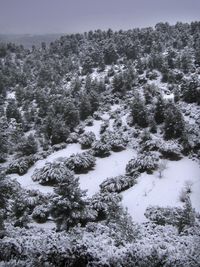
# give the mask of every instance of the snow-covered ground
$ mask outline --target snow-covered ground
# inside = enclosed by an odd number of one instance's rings
[[[198,163],[186,158],[179,161],[167,161],[167,168],[163,172],[163,177],[159,178],[158,172],[155,172],[151,175],[144,173],[138,178],[138,183],[128,190],[122,193],[123,198],[122,203],[124,207],[127,207],[129,212],[135,221],[140,222],[144,222],[146,219],[144,215],[146,208],[150,205],[157,205],[165,207],[168,206],[178,206],[182,205],[179,198],[181,191],[184,187],[187,181],[191,181],[192,187],[191,200],[194,208],[200,213],[200,167]]]
[[[179,161],[168,161],[166,169],[163,172],[162,178],[159,178],[158,172],[155,172],[151,175],[144,173],[138,178],[138,183],[128,190],[122,193],[123,198],[122,203],[123,206],[128,208],[129,212],[135,221],[142,222],[146,220],[144,213],[146,209],[149,205],[170,206],[177,206],[182,205],[179,198],[181,190],[184,188],[186,182],[190,181],[192,185],[191,201],[195,209],[200,213],[200,167],[197,162],[195,162],[187,158],[185,158]],[[94,169],[86,174],[82,174],[78,175],[81,189],[87,190],[87,196],[90,197],[99,191],[99,185],[107,178],[125,174],[126,163],[134,157],[136,153],[133,149],[127,148],[126,150],[119,152],[112,152],[110,156],[105,158],[96,158],[96,165]],[[49,186],[43,186],[36,182],[33,182],[31,178],[36,168],[42,168],[46,162],[54,162],[70,156],[74,153],[80,153],[82,152],[80,144],[70,144],[65,148],[55,152],[50,155],[45,159],[37,161],[28,171],[25,175],[21,176],[14,174],[10,175],[10,177],[16,179],[25,189],[33,189],[41,191],[43,193],[53,193],[53,187]],[[101,120],[94,120],[93,126],[85,126],[85,132],[90,131],[94,132],[98,140],[100,137],[100,128],[103,121]],[[106,112],[101,116],[103,120],[109,120],[109,129],[113,130],[112,124],[113,126],[114,119],[110,119],[110,113]],[[113,113],[121,106],[118,105],[113,105],[110,112]],[[124,125],[126,125],[127,114],[121,116]]]
[[[31,177],[33,174],[36,168],[41,168],[48,162],[52,162],[58,160],[59,160],[62,158],[71,156],[73,153],[77,153],[82,152],[80,144],[69,144],[67,147],[61,150],[55,152],[50,155],[46,158],[41,160],[38,160],[28,171],[25,175],[20,176],[17,174],[13,174],[9,175],[12,179],[16,179],[21,185],[24,188],[32,190],[38,190],[43,193],[52,193],[53,191],[53,187],[49,186],[45,186],[41,185],[37,182],[34,182]]]
[[[89,197],[98,192],[99,190],[99,185],[107,178],[125,174],[125,169],[126,165],[131,158],[135,155],[134,151],[131,149],[126,149],[126,150],[119,152],[112,152],[112,153],[109,157],[103,158],[97,158],[96,163],[95,170],[91,171],[86,174],[81,174],[79,175],[80,181],[79,179],[81,189],[88,189],[87,194]]]
[[[9,99],[16,99],[15,94],[15,92],[8,92],[6,98]]]
[[[96,137],[96,139],[100,139],[100,129],[102,122],[101,120],[94,120],[93,125],[91,126],[86,126],[85,128],[85,132],[89,132],[90,131],[94,133]]]

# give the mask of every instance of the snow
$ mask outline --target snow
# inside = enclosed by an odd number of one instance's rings
[[[40,223],[42,224],[34,222],[30,223],[29,222],[29,227],[33,227],[33,228],[37,227],[35,228],[40,229],[52,230],[56,229],[56,227],[55,222],[54,222],[50,220],[44,223]]]
[[[134,157],[135,152],[131,149],[129,149],[119,152],[112,152],[112,153],[109,157],[103,158],[97,158],[96,163],[95,170],[91,171],[86,174],[80,174],[78,177],[80,178],[79,183],[80,181],[80,186],[83,190],[87,189],[87,195],[90,197],[99,191],[99,185],[107,178],[125,174],[125,169],[126,165],[130,159]]]
[[[51,163],[55,161],[55,160],[59,160],[63,158],[70,157],[74,152],[74,154],[82,152],[80,144],[76,143],[72,143],[74,144],[68,144],[66,148],[60,150],[53,153],[46,158],[46,161],[51,162]]]
[[[16,99],[15,94],[15,92],[8,92],[6,98],[9,99]]]
[[[90,131],[94,133],[96,137],[96,139],[100,139],[100,129],[102,122],[101,120],[94,120],[93,125],[91,126],[86,126],[85,128],[85,132],[89,132]]]
[[[147,220],[144,215],[145,210],[149,205],[170,206],[178,206],[182,205],[179,198],[181,191],[184,187],[187,180],[191,181],[192,185],[191,201],[195,209],[200,213],[200,167],[197,162],[195,162],[188,158],[184,158],[179,161],[167,161],[167,166],[163,173],[162,178],[159,178],[159,173],[157,171],[150,175],[145,173],[141,174],[136,185],[122,193],[123,198],[122,203],[124,207],[127,207],[129,212],[135,221],[140,222],[144,222]],[[83,190],[87,190],[87,196],[90,197],[99,191],[99,185],[107,178],[126,174],[125,173],[126,164],[134,157],[136,153],[133,149],[127,148],[126,150],[119,152],[112,152],[110,156],[105,158],[96,158],[96,165],[93,170],[85,174],[78,175],[81,189]],[[53,187],[40,185],[39,183],[33,182],[31,178],[36,168],[41,168],[48,162],[54,162],[70,156],[74,153],[78,153],[82,152],[80,144],[70,144],[65,148],[53,153],[46,158],[38,161],[31,167],[25,175],[21,176],[14,174],[10,175],[10,177],[17,180],[24,188],[38,190],[43,193],[53,193]],[[101,120],[94,120],[93,125],[85,127],[85,132],[93,131],[97,139],[100,139],[100,128],[103,121]],[[109,129],[113,131],[113,125],[114,119],[110,119],[109,112],[103,112],[102,119],[109,120]],[[110,113],[114,113],[121,106],[117,105],[112,105]],[[128,114],[121,114],[123,125],[127,125],[126,121]]]
[[[115,104],[111,106],[111,112],[114,112],[118,109],[120,109],[120,105],[119,104]]]
[[[31,190],[38,190],[43,193],[45,194],[49,193],[53,193],[53,187],[49,186],[45,186],[41,185],[37,182],[34,182],[31,177],[33,174],[36,168],[42,168],[48,162],[52,162],[56,160],[59,160],[64,157],[68,157],[72,155],[73,153],[77,153],[82,152],[80,144],[69,144],[67,147],[61,150],[55,152],[50,155],[45,159],[39,160],[31,167],[25,175],[20,176],[17,174],[13,174],[9,175],[10,178],[15,179],[20,183],[22,187]]]
[[[163,97],[165,100],[174,100],[174,93],[170,93],[172,94],[164,94]]]
[[[148,78],[148,84],[154,85],[161,89],[163,91],[165,91],[167,88],[167,83],[164,83],[160,80],[162,80],[162,74],[160,72],[156,71],[156,72],[158,76],[156,79],[152,80],[149,80]]]
[[[168,206],[181,206],[182,203],[180,202],[179,198],[181,190],[183,189],[187,181],[192,181],[192,188],[191,199],[193,206],[196,210],[196,211],[200,212],[200,167],[197,162],[195,162],[187,158],[185,158],[179,161],[168,161],[166,169],[163,172],[163,177],[159,178],[158,172],[154,172],[154,174],[150,175],[143,173],[138,179],[138,183],[134,186],[128,190],[122,193],[123,198],[122,203],[124,207],[127,207],[129,212],[135,221],[140,222],[144,222],[147,220],[144,215],[146,208],[150,205],[157,205],[165,207]]]

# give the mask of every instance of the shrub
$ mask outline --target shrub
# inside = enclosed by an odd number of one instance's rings
[[[85,125],[88,126],[92,126],[93,124],[93,119],[90,115],[85,121]]]
[[[175,141],[172,140],[168,141],[162,142],[160,146],[159,145],[159,150],[162,154],[163,158],[171,160],[180,160],[182,157],[181,153],[182,149],[182,146]]]
[[[34,134],[31,134],[27,137],[23,137],[21,141],[17,146],[17,150],[20,154],[20,155],[24,156],[28,156],[32,154],[35,154],[37,152],[38,148],[38,146],[34,136],[32,135]]]
[[[136,182],[136,180],[139,176],[139,173],[137,172],[135,172],[133,176],[122,175],[115,177],[108,178],[100,184],[101,191],[104,192],[115,192],[119,193],[128,189],[133,186]]]
[[[75,132],[78,134],[80,134],[84,133],[84,126],[80,124],[77,128],[76,126]]]
[[[111,139],[109,143],[111,147],[111,150],[115,152],[118,152],[124,150],[125,148],[126,147],[124,142],[122,138],[120,139],[121,138],[116,139],[118,138],[114,139]]]
[[[105,120],[107,121],[104,121],[101,125],[100,130],[100,134],[104,133],[109,126],[109,121]]]
[[[119,208],[119,202],[120,202],[122,198],[120,194],[114,192],[111,193],[107,191],[105,192],[101,192],[96,194],[92,196],[90,204],[93,210],[94,209],[97,213],[97,221],[102,220],[104,220],[112,217],[113,216],[117,215],[117,211]]]
[[[110,155],[110,150],[111,148],[109,144],[104,143],[100,141],[95,141],[97,142],[94,142],[92,146],[92,150],[94,154],[94,156],[100,157],[104,158],[102,157],[106,157]]]
[[[52,185],[60,183],[66,180],[70,177],[73,176],[73,172],[68,169],[65,165],[66,164],[58,162],[60,163],[55,162],[53,163],[47,162],[44,167],[40,169],[36,169],[33,174],[32,177],[33,181],[38,181],[40,184],[45,185]]]
[[[79,153],[71,155],[68,159],[64,162],[67,167],[68,168],[76,173],[83,173],[87,172],[92,169],[95,165],[95,161],[96,161],[95,157],[90,153],[92,152],[82,152],[84,153]]]
[[[79,134],[74,132],[72,133],[70,133],[67,139],[67,143],[77,143],[79,138]]]
[[[96,120],[101,120],[101,113],[97,111],[93,113],[93,118]]]
[[[126,146],[127,140],[126,141],[122,134],[118,132],[116,133],[115,133],[111,131],[106,131],[106,132],[102,134],[101,139],[102,142],[105,143],[109,145],[111,150],[117,152],[124,150]]]
[[[126,167],[126,173],[127,175],[131,175],[135,174],[135,171],[141,172],[145,172],[145,171],[150,174],[151,173],[158,167],[158,162],[159,158],[157,153],[149,152],[147,152],[147,153],[139,155],[137,158],[134,158],[129,161]]]
[[[119,129],[118,128],[122,127],[122,119],[119,117],[118,117],[114,120],[113,125],[114,130],[115,129]]]
[[[184,227],[187,226],[193,226],[195,221],[195,212],[193,208],[192,207],[191,202],[189,196],[187,196],[185,200],[184,206],[183,208],[175,207],[174,208],[168,207],[149,206],[146,210],[145,212],[145,216],[150,220],[157,224],[161,225],[165,225],[167,224],[175,226],[178,228],[179,232],[183,231]]]
[[[35,161],[34,157],[30,156],[25,156],[27,157],[22,157],[12,161],[9,165],[6,171],[7,175],[8,174],[16,173],[20,175],[24,175],[28,170],[35,162]]]
[[[49,214],[50,212],[48,207],[44,205],[38,205],[40,206],[36,206],[33,211],[32,216],[33,219],[38,223],[42,223],[46,222],[49,216]]]
[[[66,148],[66,143],[59,143],[61,144],[56,144],[52,146],[52,150],[54,151],[58,151],[62,149]]]
[[[92,132],[88,132],[84,134],[83,134],[79,140],[80,145],[81,143],[81,148],[83,149],[87,149],[91,147],[92,143],[94,142],[96,138],[94,133]]]

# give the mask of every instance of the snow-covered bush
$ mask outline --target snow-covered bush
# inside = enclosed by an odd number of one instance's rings
[[[179,232],[184,231],[182,230],[186,227],[184,226],[190,227],[194,225],[195,219],[195,211],[192,207],[191,202],[189,196],[187,196],[185,200],[184,206],[183,208],[175,207],[173,208],[169,207],[149,206],[146,210],[144,215],[150,220],[155,223],[161,225],[165,225],[167,224],[172,225],[177,227]]]
[[[79,143],[81,144],[81,148],[83,149],[87,149],[91,147],[92,143],[94,142],[96,138],[94,133],[92,132],[86,132],[88,133],[84,133],[79,139]]]
[[[111,150],[117,152],[124,150],[128,141],[128,138],[125,137],[128,137],[122,134],[122,133],[118,131],[119,132],[113,132],[109,130],[105,132],[101,135],[101,141],[109,145]]]
[[[181,220],[182,216],[183,216],[183,212],[182,208],[176,207],[173,208],[169,207],[150,206],[146,209],[144,216],[145,214],[146,218],[157,224],[161,225],[170,224],[176,226],[177,226]]]
[[[16,173],[20,175],[24,175],[28,170],[35,162],[35,160],[33,156],[25,156],[27,157],[22,157],[12,161],[7,168],[6,172],[9,174]]]
[[[79,134],[74,132],[70,133],[67,139],[67,143],[77,143],[79,138]]]
[[[200,259],[199,248],[199,243],[200,239],[199,235],[179,235],[179,234],[176,228],[170,225],[162,226],[149,223],[141,227],[140,228],[142,236],[134,242],[126,244],[123,248],[120,248],[117,252],[114,257],[111,257],[110,264],[112,266],[140,266],[144,267],[149,266],[153,267],[158,266],[185,266],[189,267],[191,266],[198,267]]]
[[[76,173],[83,173],[87,172],[92,169],[95,165],[95,161],[96,161],[95,157],[93,156],[91,152],[82,152],[84,153],[79,153],[71,155],[67,160],[65,160],[64,164],[71,170],[72,170]]]
[[[53,151],[58,151],[62,149],[66,148],[66,143],[59,143],[61,144],[56,144],[52,146]]]
[[[84,132],[84,126],[85,125],[81,124],[75,128],[75,132],[79,134],[85,133]]]
[[[20,142],[17,144],[17,148],[16,149],[18,153],[22,156],[28,156],[36,153],[38,149],[38,145],[36,140],[33,134],[28,135],[30,136],[25,137],[25,136],[21,138]]]
[[[109,126],[109,122],[110,121],[106,120],[101,124],[100,130],[100,134],[104,133]]]
[[[145,172],[145,171],[150,174],[151,173],[155,170],[157,169],[158,165],[159,157],[157,153],[153,152],[146,152],[148,153],[138,155],[138,156],[130,160],[126,166],[126,174],[128,175],[132,175],[136,172],[135,171],[141,172]]]
[[[94,156],[100,157],[104,158],[102,157],[106,157],[110,155],[110,152],[111,148],[109,144],[104,143],[100,141],[95,141],[97,142],[94,142],[92,146],[92,150],[94,154]]]
[[[107,191],[105,192],[101,192],[94,195],[92,197],[90,200],[90,204],[92,208],[93,209],[97,212],[98,216],[97,217],[97,221],[102,220],[104,220],[116,215],[117,211],[119,208],[119,204],[122,198],[120,194],[113,192],[111,193]]]
[[[163,158],[169,159],[172,160],[180,160],[182,157],[181,152],[183,148],[182,147],[179,143],[173,140],[169,140],[169,141],[162,142],[159,146],[159,150],[162,154]]]
[[[100,112],[96,111],[93,113],[93,118],[96,120],[101,120],[101,116],[102,114]]]
[[[145,151],[143,152],[148,151],[157,151],[159,149],[160,141],[159,139],[150,139],[148,140],[147,140],[143,142],[140,143],[140,150],[141,152]]]
[[[186,180],[183,188],[180,192],[179,199],[182,203],[183,202],[187,201],[188,196],[192,193],[192,186],[193,184],[191,180],[187,180],[187,182]]]
[[[53,163],[47,162],[43,168],[35,170],[32,176],[32,180],[35,181],[36,181],[43,185],[52,185],[57,184],[63,182],[67,180],[71,177],[73,176],[73,172],[67,168],[65,164],[58,162],[60,163],[55,162]]]
[[[113,125],[114,130],[115,129],[120,129],[118,128],[122,127],[122,119],[119,117],[118,117],[114,120]]]
[[[32,218],[38,223],[42,223],[46,222],[49,216],[50,211],[48,206],[44,205],[38,205],[40,206],[36,206],[33,211],[32,214]]]
[[[86,126],[92,126],[93,124],[93,118],[90,116],[84,121]]]
[[[113,141],[112,139],[110,143],[112,151],[117,152],[119,152],[125,149],[126,147],[122,139],[113,139]]]
[[[101,183],[100,186],[102,192],[115,192],[119,193],[130,188],[131,187],[135,184],[136,184],[136,181],[139,176],[139,173],[137,172],[135,172],[133,176],[122,175],[115,177],[108,178]]]

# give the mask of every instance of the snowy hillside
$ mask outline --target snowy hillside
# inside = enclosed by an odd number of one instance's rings
[[[0,138],[0,266],[94,267],[160,266],[197,267],[200,262],[200,102],[200,24],[195,22],[190,24],[177,23],[174,27],[166,23],[158,23],[155,28],[136,29],[116,32],[100,30],[86,33],[63,36],[48,46],[44,43],[38,48],[27,49],[13,44],[0,43],[0,123],[1,127]]]

